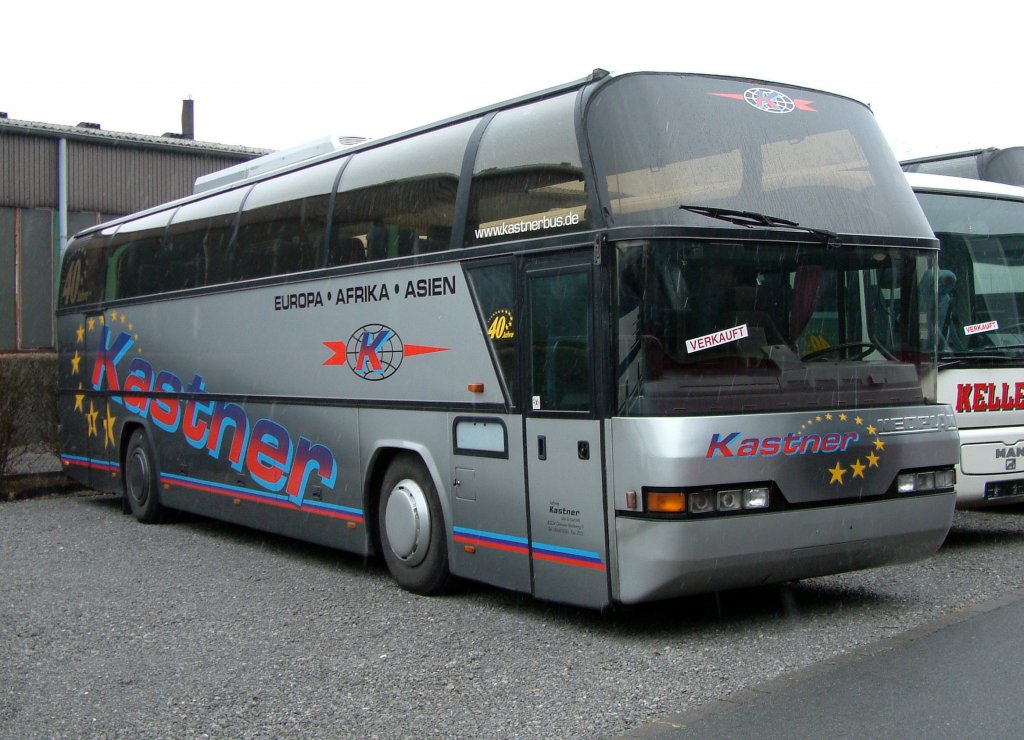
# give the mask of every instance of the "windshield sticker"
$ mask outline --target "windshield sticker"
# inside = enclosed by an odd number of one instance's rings
[[[794,110],[817,112],[811,105],[814,101],[801,99],[793,99],[782,93],[768,88],[750,88],[742,93],[708,93],[714,96],[746,101],[749,105],[763,112],[788,114]]]
[[[965,335],[970,335],[987,332],[998,330],[998,321],[993,320],[987,322],[970,325],[964,327],[964,331]]]
[[[748,326],[746,324],[692,339],[686,340],[687,352],[691,353],[737,341],[748,336]]]
[[[488,335],[491,340],[503,340],[515,338],[513,327],[513,315],[511,311],[507,309],[499,309],[492,314],[488,320]]]

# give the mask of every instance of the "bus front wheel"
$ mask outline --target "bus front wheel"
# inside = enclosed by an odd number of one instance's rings
[[[427,595],[442,593],[448,588],[451,580],[444,523],[436,488],[426,468],[418,458],[401,454],[391,463],[383,480],[378,511],[378,525],[383,556],[391,575],[402,588],[415,593]]]
[[[131,512],[138,521],[145,523],[156,523],[162,518],[163,508],[159,500],[158,489],[158,475],[153,452],[146,433],[140,428],[132,433],[128,444],[123,466],[123,477],[124,497]]]

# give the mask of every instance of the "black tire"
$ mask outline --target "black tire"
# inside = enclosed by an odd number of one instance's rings
[[[382,483],[378,511],[378,528],[382,553],[391,575],[402,588],[416,594],[435,595],[448,591],[453,580],[449,568],[447,540],[442,510],[434,483],[421,460],[416,456],[400,455],[391,462]]]
[[[164,515],[164,508],[159,500],[159,481],[156,459],[146,433],[140,428],[132,433],[127,446],[122,472],[124,497],[131,512],[138,521],[147,524],[160,522]]]

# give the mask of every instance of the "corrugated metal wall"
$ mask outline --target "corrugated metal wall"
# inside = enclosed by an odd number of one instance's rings
[[[53,346],[53,287],[56,274],[58,185],[58,137],[51,132],[25,133],[0,130],[0,351],[36,349]],[[188,141],[179,146],[150,141],[145,146],[113,138],[90,140],[68,135],[68,217],[69,235],[104,218],[127,214],[191,194],[195,178],[248,160],[257,153],[221,154],[198,148],[190,152]]]
[[[56,207],[57,181],[57,139],[14,135],[0,135],[0,205],[31,208],[40,207]]]
[[[113,147],[88,142],[72,141],[68,145],[69,189],[69,209],[75,211],[94,211],[110,213],[130,213],[191,194],[195,177],[237,164],[241,160],[179,151],[165,151],[127,147]]]
[[[179,150],[160,150],[82,141],[68,141],[69,210],[126,214],[191,194],[195,178],[239,163],[244,157],[225,157]],[[0,137],[0,205],[33,208],[57,208],[57,138],[5,134]]]

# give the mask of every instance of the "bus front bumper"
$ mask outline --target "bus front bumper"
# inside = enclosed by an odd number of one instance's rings
[[[951,492],[873,502],[784,512],[677,521],[655,520],[624,516],[616,517],[617,575],[613,584],[613,598],[622,603],[634,603],[767,584],[916,560],[931,556],[941,545],[951,525],[956,495]]]

